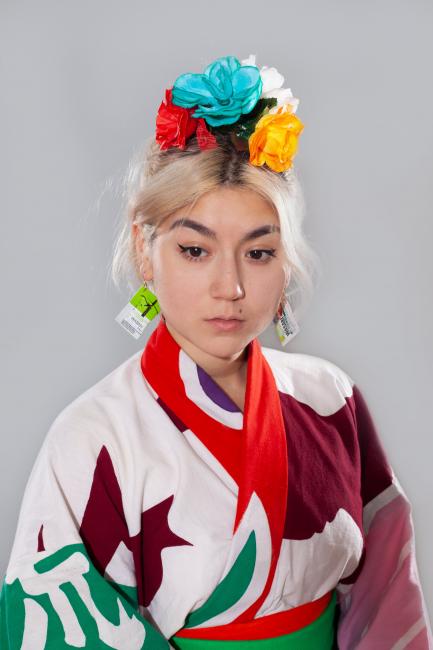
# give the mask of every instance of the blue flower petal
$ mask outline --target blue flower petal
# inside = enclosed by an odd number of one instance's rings
[[[221,69],[218,74],[213,76],[213,79],[217,82],[215,83],[206,77],[205,78],[211,89],[214,97],[218,102],[227,103],[232,95],[232,84],[230,79],[221,74]]]
[[[247,94],[254,93],[259,99],[262,88],[262,82],[258,68],[250,66],[242,66],[233,77],[233,93],[235,97],[245,96]]]
[[[208,65],[204,73],[217,90],[217,95],[219,99],[227,99],[231,97],[233,93],[232,80],[232,76],[240,66],[239,61],[233,57],[223,57]],[[229,58],[233,61],[228,61]]]
[[[214,103],[214,96],[211,85],[205,80],[201,74],[186,73],[178,77],[173,85],[172,94],[172,100],[174,104],[187,108],[192,107],[203,101]]]
[[[230,106],[223,107],[225,108],[224,114],[221,113],[221,106],[219,105],[210,108],[205,107],[197,109],[193,114],[193,117],[201,117],[205,118],[206,122],[212,126],[218,126],[232,124],[237,121],[242,113],[242,105],[240,101],[231,102]]]
[[[261,92],[259,92],[258,95],[255,94],[245,100],[244,101],[242,107],[242,113],[245,114],[251,112],[256,105],[258,100],[260,97]]]
[[[242,66],[237,58],[232,56],[219,58],[207,66],[203,74],[187,73],[179,76],[174,82],[172,92],[172,100],[174,104],[187,108],[198,107],[193,116],[197,118],[202,116],[210,126],[219,126],[236,122],[242,114],[250,112],[256,104],[262,92],[262,82],[259,70],[256,66]]]
[[[232,76],[241,66],[241,64],[237,58],[233,56],[228,56],[224,57],[220,57],[206,67],[204,71],[204,75],[211,76],[214,65],[223,68],[226,72],[228,76]]]
[[[222,67],[218,67],[213,69],[211,75],[209,76],[209,80],[212,85],[215,89],[215,95],[218,99],[222,100],[226,100],[230,98],[233,93],[232,80],[230,76],[228,76]]]

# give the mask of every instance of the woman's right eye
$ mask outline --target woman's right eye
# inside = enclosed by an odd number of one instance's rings
[[[203,248],[196,246],[183,246],[180,244],[178,244],[179,248],[181,249],[180,252],[185,258],[191,261],[200,261],[204,256],[201,255],[202,252],[207,252]]]

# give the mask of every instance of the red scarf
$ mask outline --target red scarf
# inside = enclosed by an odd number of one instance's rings
[[[270,528],[272,551],[269,574],[263,592],[256,601],[233,622],[239,623],[252,620],[267,596],[272,584],[280,551],[286,514],[288,477],[287,447],[284,424],[278,392],[272,371],[263,354],[258,339],[253,340],[248,344],[247,378],[242,430],[235,430],[215,420],[188,398],[179,370],[179,355],[181,348],[168,331],[165,321],[161,320],[149,339],[141,357],[141,368],[146,379],[164,403],[200,440],[218,460],[238,485],[238,502],[233,534],[236,530],[254,491],[259,497],[266,511]]]

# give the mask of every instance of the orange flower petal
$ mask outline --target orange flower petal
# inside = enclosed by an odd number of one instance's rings
[[[292,166],[292,159],[296,154],[298,146],[298,136],[302,133],[304,125],[294,113],[290,105],[284,105],[275,112],[266,114],[260,118],[255,127],[255,131],[251,135],[248,141],[250,153],[250,161],[253,165],[260,166],[266,163],[273,171],[281,172]]]

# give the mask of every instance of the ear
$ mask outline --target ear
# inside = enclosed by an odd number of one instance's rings
[[[151,281],[153,278],[153,269],[151,260],[146,249],[146,244],[140,224],[134,223],[132,225],[132,235],[135,245],[135,249],[139,272],[141,278],[146,281]]]

